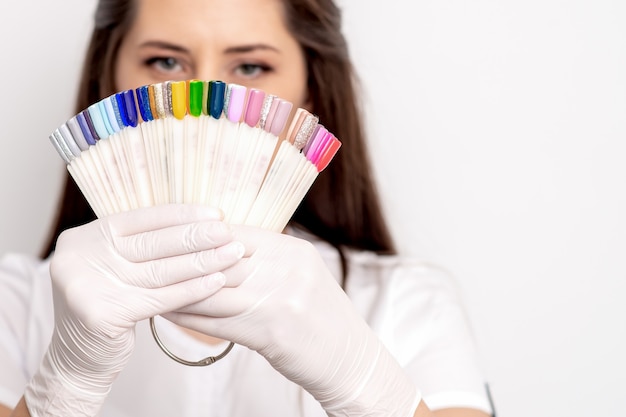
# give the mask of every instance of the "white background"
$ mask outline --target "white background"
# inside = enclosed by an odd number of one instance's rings
[[[622,0],[534,0],[520,1],[472,0],[376,1],[344,0],[346,29],[363,83],[374,157],[387,210],[403,252],[443,264],[455,274],[466,296],[467,307],[484,359],[485,368],[499,416],[626,416],[626,189],[626,3]],[[71,115],[75,87],[94,1],[79,0],[0,3],[1,90],[0,119],[4,128],[0,158],[0,252],[14,250],[36,254],[50,224],[64,167],[47,140],[48,134]]]

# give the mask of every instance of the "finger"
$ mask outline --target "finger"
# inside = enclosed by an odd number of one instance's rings
[[[255,258],[248,257],[244,254],[243,258],[237,262],[222,270],[226,277],[225,287],[232,288],[238,287],[246,281],[249,277],[253,276],[255,269],[259,267]]]
[[[283,247],[292,247],[296,245],[300,246],[304,245],[311,246],[309,242],[292,236],[271,231],[256,227],[243,225],[231,225],[231,232],[235,240],[241,241],[246,248],[246,252],[244,256],[249,257],[254,255],[260,248],[267,249],[277,249]]]
[[[229,326],[224,326],[222,318],[214,318],[200,315],[185,313],[178,311],[173,311],[167,313],[161,314],[162,317],[178,325],[197,332],[207,334],[226,340],[233,340],[237,335],[229,333]]]
[[[217,220],[222,220],[223,214],[219,209],[211,207],[199,205],[179,204],[169,204],[136,209],[105,217],[111,230],[118,236],[128,236],[134,234],[200,221]]]
[[[132,310],[134,316],[130,319],[137,321],[149,318],[158,315],[163,315],[212,296],[218,292],[223,286],[226,278],[220,272],[166,287],[151,289],[140,289],[140,297],[144,299],[143,308],[137,308]]]
[[[119,254],[131,262],[140,262],[185,254],[217,248],[233,240],[232,234],[228,225],[220,221],[203,221],[168,227],[121,237],[114,238],[114,245]]]
[[[234,239],[242,242],[246,248],[245,256],[248,257],[255,253],[258,248],[262,246],[264,242],[267,242],[270,238],[276,234],[276,233],[252,226],[240,225],[231,225],[231,232],[233,235]]]
[[[209,317],[222,318],[235,316],[247,311],[255,305],[259,303],[259,298],[257,294],[245,289],[237,288],[231,288],[223,287],[220,292],[215,294],[210,297],[202,299],[195,303],[187,305],[176,310],[177,312]]]
[[[240,242],[231,242],[218,248],[165,258],[128,265],[129,273],[119,277],[123,282],[145,288],[155,288],[164,287],[224,270],[236,263],[243,256],[244,248]]]

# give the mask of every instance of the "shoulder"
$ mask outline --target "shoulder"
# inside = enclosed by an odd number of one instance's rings
[[[347,283],[347,291],[354,303],[383,342],[420,389],[427,403],[434,409],[457,407],[467,407],[490,411],[489,401],[485,389],[481,359],[476,347],[474,337],[462,298],[462,293],[453,274],[442,267],[434,264],[400,256],[381,256],[364,252],[350,255],[350,272]]]
[[[436,330],[452,331],[451,325],[459,329],[465,326],[464,308],[457,283],[453,275],[441,266],[417,259],[404,256],[383,256],[368,252],[354,252],[349,255],[349,271],[346,284],[346,291],[355,304],[361,311],[374,329],[379,332],[384,339],[397,341],[402,347],[405,337],[410,338],[412,334],[419,334],[422,339],[425,331],[433,337]]]
[[[370,251],[354,250],[344,250],[349,274],[343,278],[341,268],[341,258],[338,250],[327,242],[299,229],[292,228],[287,232],[296,237],[307,240],[313,244],[330,270],[339,282],[345,282],[345,289],[349,296],[357,303],[363,298],[371,297],[392,299],[397,303],[401,303],[406,300],[411,305],[429,303],[460,302],[456,280],[452,273],[439,265],[413,257],[401,255],[381,255]]]
[[[50,338],[53,328],[52,290],[48,270],[48,261],[43,261],[33,256],[20,254],[6,254],[0,257],[0,370],[0,402],[14,404],[23,391],[23,386],[37,369]]]
[[[456,293],[456,283],[452,274],[440,265],[403,255],[379,255],[375,253],[364,251],[350,251],[348,255],[349,276],[348,281],[352,280],[352,287],[375,285],[387,288],[392,291],[396,291],[403,294],[417,291],[423,294],[426,293],[431,296],[446,295],[452,295]]]
[[[424,338],[424,331],[428,330],[429,335],[435,336],[436,330],[464,331],[467,325],[461,293],[454,275],[442,266],[410,256],[400,255],[380,255],[370,251],[350,250],[345,251],[348,273],[347,277],[342,277],[340,255],[333,246],[313,236],[296,232],[315,246],[331,272],[336,276],[357,309],[370,325],[384,340],[394,340],[404,346],[405,338],[420,333],[420,338]]]
[[[52,291],[49,273],[49,262],[30,255],[20,254],[7,254],[0,257],[0,329],[12,329],[15,335],[26,338],[33,335],[28,328],[38,329],[47,334],[52,326],[53,309],[52,300]]]
[[[367,251],[353,251],[346,251],[348,273],[345,279],[345,290],[358,308],[381,309],[384,305],[387,316],[392,316],[396,322],[408,315],[423,317],[444,312],[446,306],[459,306],[461,302],[457,281],[451,272],[439,265],[413,257],[402,255],[382,255]],[[339,262],[339,256],[336,251],[322,250],[323,256],[330,266]]]
[[[34,256],[26,254],[8,253],[0,256],[0,283],[3,289],[3,298],[5,298],[5,291],[9,289],[16,291],[32,290],[33,287],[38,287],[49,288],[49,275],[48,271],[49,265],[49,260],[42,260]]]
[[[9,323],[16,323],[20,321],[29,321],[41,324],[49,322],[52,315],[52,291],[49,273],[49,261],[40,259],[31,255],[10,253],[0,257],[0,292],[1,296],[0,309],[0,317],[4,317]]]

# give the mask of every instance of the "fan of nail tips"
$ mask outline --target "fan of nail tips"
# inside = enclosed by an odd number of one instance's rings
[[[318,175],[330,162],[342,143],[321,124],[316,116],[299,107],[289,123],[292,103],[262,91],[219,81],[189,80],[148,85],[114,94],[92,105],[67,121],[50,135],[51,141],[67,165],[68,170],[98,217],[142,207],[172,203],[186,203],[210,205],[222,209],[227,223],[252,225],[281,232]]]

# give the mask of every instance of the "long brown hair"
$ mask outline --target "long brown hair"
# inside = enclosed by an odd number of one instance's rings
[[[342,148],[327,169],[322,172],[293,216],[291,224],[303,228],[325,240],[340,250],[344,247],[369,250],[387,254],[396,252],[383,216],[369,160],[359,104],[356,98],[358,85],[350,59],[346,42],[341,30],[341,10],[330,0],[288,0],[283,2],[287,27],[304,50],[308,67],[308,86],[312,108],[326,127],[343,142]],[[134,2],[129,0],[100,0],[95,15],[95,26],[87,52],[77,97],[76,112],[81,111],[93,103],[114,93],[113,66],[123,37],[132,23],[135,11]],[[56,221],[42,255],[47,257],[54,249],[56,239],[63,230],[92,221],[95,215],[68,174]]]

